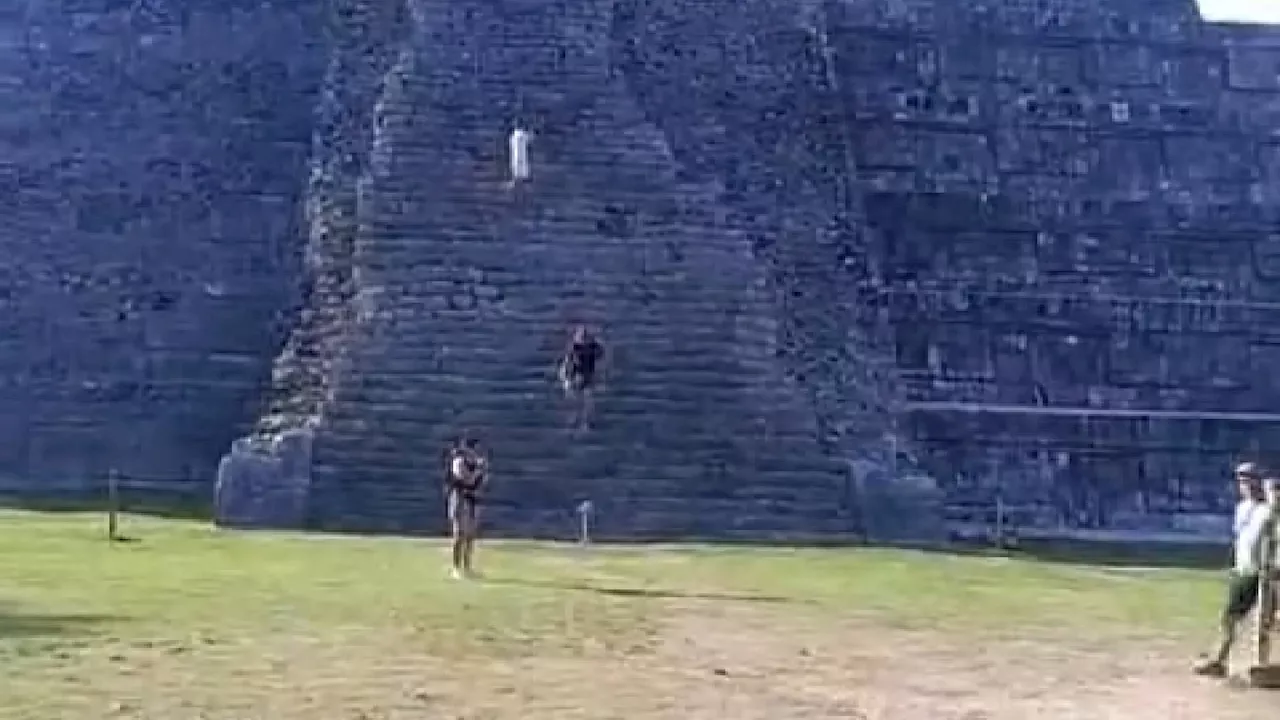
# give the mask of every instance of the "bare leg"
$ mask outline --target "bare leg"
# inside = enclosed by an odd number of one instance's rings
[[[584,386],[580,391],[580,408],[579,427],[582,431],[588,429],[590,424],[593,405],[593,394],[590,386]]]
[[[1214,653],[1204,658],[1194,666],[1194,672],[1199,675],[1211,677],[1225,677],[1228,673],[1228,665],[1232,649],[1237,639],[1239,627],[1244,617],[1232,615],[1223,618],[1219,633],[1220,633],[1219,642]]]
[[[463,573],[465,568],[464,564],[466,560],[467,546],[467,538],[464,524],[455,518],[453,522],[452,535],[452,560],[451,573],[454,578],[459,578]]]
[[[562,386],[565,397],[569,403],[570,407],[567,420],[569,429],[575,428],[579,425],[581,413],[580,408],[580,399],[573,381],[567,377],[562,377]]]
[[[1230,655],[1238,636],[1240,625],[1255,608],[1260,594],[1258,578],[1246,575],[1242,576],[1233,572],[1229,580],[1226,600],[1221,617],[1219,642],[1215,653],[1196,665],[1195,672],[1201,675],[1213,677],[1223,677],[1227,674]]]
[[[466,539],[463,549],[462,560],[462,572],[469,577],[474,575],[473,559],[475,550],[476,540],[474,536],[471,536]]]
[[[1217,663],[1224,664],[1229,660],[1232,649],[1237,639],[1240,622],[1233,619],[1224,619],[1220,631],[1220,640],[1216,654],[1211,657]]]
[[[470,576],[474,574],[473,561],[478,531],[478,525],[475,506],[467,509],[467,517],[464,530],[464,537],[461,554],[461,569],[464,574]]]

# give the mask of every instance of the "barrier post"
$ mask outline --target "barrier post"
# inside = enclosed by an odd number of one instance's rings
[[[1005,517],[1005,508],[1002,494],[997,494],[995,504],[995,516],[994,545],[998,548],[1003,548],[1006,542]]]
[[[579,534],[578,541],[581,546],[586,546],[591,544],[591,522],[594,509],[592,501],[588,499],[583,501],[578,505],[576,510],[579,522],[578,525]]]

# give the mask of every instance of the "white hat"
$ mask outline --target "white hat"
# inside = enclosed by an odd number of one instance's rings
[[[1235,467],[1234,474],[1237,476],[1242,476],[1250,478],[1261,478],[1262,474],[1261,468],[1255,462],[1242,462]]]

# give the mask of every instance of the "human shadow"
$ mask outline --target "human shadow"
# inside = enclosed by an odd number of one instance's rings
[[[64,613],[58,614],[23,612],[0,607],[0,640],[13,639],[49,638],[88,635],[97,626],[121,620],[121,618],[109,615],[82,613]]]
[[[506,585],[577,592],[587,592],[615,597],[654,599],[693,599],[780,604],[803,604],[805,600],[784,596],[741,593],[695,592],[656,588],[625,587],[569,581],[538,580],[521,578],[485,578],[487,584]]]

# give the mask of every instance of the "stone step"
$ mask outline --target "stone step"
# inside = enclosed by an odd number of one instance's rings
[[[659,458],[651,467],[645,465],[646,456],[620,457],[616,449],[603,448],[593,469],[583,460],[581,448],[565,445],[555,447],[535,460],[517,456],[505,461],[504,446],[495,445],[495,454],[491,455],[492,480],[489,494],[508,498],[540,493],[571,498],[565,502],[589,498],[623,501],[663,501],[675,498],[787,504],[828,504],[832,498],[847,496],[850,491],[845,478],[836,475],[817,457],[806,463],[803,456],[797,456],[797,462],[780,461],[772,465],[763,463],[735,473],[731,468],[723,477],[708,477],[697,464],[674,465]],[[390,467],[371,465],[353,469],[331,463],[323,452],[316,465],[335,477],[341,476],[357,487],[380,488],[393,495],[397,488],[408,488],[416,497],[421,487],[441,484],[440,452],[438,446],[435,452],[415,455],[411,466]],[[578,475],[565,472],[569,464],[588,471]]]
[[[507,447],[500,453],[504,458],[523,457],[536,458],[559,451],[560,446],[580,456],[602,449],[616,456],[622,451],[641,453],[660,450],[666,453],[684,452],[715,453],[732,446],[750,448],[753,456],[782,458],[787,467],[810,468],[803,459],[814,458],[815,467],[824,467],[835,460],[821,459],[815,452],[816,443],[811,432],[793,427],[771,431],[755,430],[750,420],[743,420],[741,432],[727,433],[720,427],[708,428],[692,437],[681,433],[654,434],[654,430],[665,430],[665,425],[655,428],[644,418],[598,418],[587,431],[576,434],[556,407],[548,404],[542,412],[525,410],[506,413],[505,422],[494,424],[449,423],[447,427],[435,427],[428,417],[407,421],[389,420],[379,413],[360,414],[358,409],[327,415],[321,428],[322,441],[317,446],[340,448],[343,453],[365,447],[378,448],[382,452],[400,452],[406,447],[422,447],[434,455],[443,439],[467,428],[490,444],[501,443]],[[645,437],[620,437],[619,432],[632,433],[650,427]],[[528,456],[517,455],[509,450],[518,447],[528,450]],[[442,422],[449,415],[438,413]],[[662,441],[661,447],[651,443],[658,440]]]
[[[549,398],[547,402],[470,404],[433,403],[422,415],[406,419],[395,418],[376,406],[351,405],[328,414],[326,422],[332,433],[408,438],[420,435],[435,437],[468,428],[490,436],[521,429],[570,430],[571,406]],[[804,428],[801,422],[809,419],[801,414],[790,418],[748,405],[710,408],[705,412],[689,412],[687,417],[656,417],[651,414],[622,414],[611,411],[608,406],[598,404],[594,409],[586,432],[599,436],[612,444],[622,443],[629,434],[631,441],[649,447],[683,448],[692,452],[701,445],[732,437],[760,443],[780,435],[766,430],[772,425]],[[812,433],[795,432],[812,443]]]
[[[392,128],[400,135],[438,136],[449,129],[468,135],[484,135],[506,141],[511,113],[501,106],[507,103],[491,95],[502,93],[501,87],[473,88],[460,92],[455,88],[424,85],[402,85],[403,91],[388,97],[383,104],[383,128]],[[646,127],[643,113],[627,99],[621,88],[588,81],[580,91],[543,96],[538,99],[540,122],[533,128],[535,144],[539,140],[558,145],[572,139],[574,133],[591,132],[598,136],[601,128],[634,128],[636,132],[621,132],[601,138],[612,145],[634,150],[631,160],[643,160],[646,154],[652,154],[655,143],[665,142],[663,136],[652,127]]]
[[[650,194],[589,199],[578,196],[560,198],[566,191],[557,185],[528,185],[516,196],[505,190],[497,193],[487,186],[489,179],[474,179],[445,197],[437,189],[428,204],[420,192],[406,192],[376,184],[360,215],[360,226],[365,237],[388,235],[446,243],[459,237],[470,246],[477,242],[519,239],[523,241],[511,248],[516,251],[533,243],[555,246],[619,247],[638,242],[638,238],[689,242],[691,247],[700,247],[709,242],[714,249],[734,240],[746,246],[753,236],[733,226],[710,204],[682,202],[675,198],[654,198]],[[604,233],[600,220],[607,214],[625,210],[641,214],[627,237],[617,237]],[[827,268],[825,259],[820,266],[815,259],[811,268]],[[557,211],[561,201],[572,210]]]
[[[542,493],[524,488],[498,486],[494,495],[482,497],[481,504],[486,513],[501,509],[542,510],[572,518],[583,501],[590,500],[600,521],[624,514],[678,515],[684,512],[705,517],[732,518],[746,516],[761,517],[802,518],[808,521],[848,523],[851,517],[841,499],[834,493],[823,498],[815,495],[801,501],[767,500],[752,498],[730,499],[693,496],[683,497],[633,497],[608,493],[606,488],[595,488],[587,492],[575,492],[563,487],[541,487]],[[409,518],[411,523],[416,519],[442,515],[446,503],[443,485],[426,478],[416,484],[402,483],[393,488],[372,488],[355,482],[349,487],[361,491],[361,499],[336,495],[327,499],[331,502],[343,504],[363,514],[400,515]],[[734,522],[724,523],[732,528]]]
[[[444,83],[412,80],[400,85],[402,91],[384,99],[380,109],[381,127],[397,136],[440,137],[453,133],[463,136],[489,137],[493,146],[504,146],[510,127],[506,124],[510,116],[502,112],[502,101],[489,97],[511,86],[510,82],[492,84],[486,87],[450,87],[446,77]],[[557,102],[547,104],[543,129],[535,129],[534,143],[540,138],[558,144],[573,137],[569,130],[589,131],[597,127],[632,126],[645,127],[643,113],[624,96],[606,97],[610,90],[592,82],[589,90],[560,94]],[[614,147],[625,148],[634,152],[629,161],[637,161],[651,153],[656,140],[661,143],[663,137],[656,131],[631,134],[619,133],[603,137]]]
[[[777,322],[759,312],[736,317],[730,310],[718,315],[702,312],[696,307],[656,303],[647,308],[615,291],[611,296],[602,292],[590,297],[566,293],[558,305],[538,306],[524,303],[523,298],[508,298],[502,302],[467,308],[456,300],[449,306],[431,304],[431,299],[396,301],[399,305],[371,309],[363,313],[367,326],[395,336],[372,336],[365,348],[397,353],[406,359],[437,356],[443,352],[461,353],[464,348],[501,347],[503,337],[515,337],[521,344],[512,348],[513,355],[539,349],[549,339],[563,339],[577,320],[603,327],[606,345],[631,356],[660,356],[666,350],[684,349],[686,355],[704,354],[721,358],[767,356],[777,334]]]
[[[625,121],[639,111],[626,107],[631,104],[620,94],[609,97],[615,91],[601,73],[551,73],[537,70],[516,74],[491,75],[478,82],[458,82],[448,75],[461,68],[444,68],[432,78],[423,82],[421,75],[399,84],[398,92],[387,98],[384,112],[441,116],[462,121],[495,125],[495,119],[503,121],[522,111],[532,110],[541,116],[540,126],[533,129],[553,132],[558,128],[583,124]],[[510,102],[517,97],[522,97],[522,108]],[[508,128],[499,126],[504,135]]]
[[[367,190],[385,196],[388,202],[425,196],[428,191],[440,205],[437,212],[446,217],[457,217],[457,208],[450,207],[453,201],[464,207],[480,198],[490,198],[494,208],[530,213],[558,202],[569,204],[592,203],[595,208],[604,205],[632,205],[645,208],[670,208],[676,204],[676,198],[657,193],[647,186],[659,183],[667,184],[661,176],[632,169],[629,177],[617,178],[607,158],[596,161],[541,162],[533,165],[533,178],[516,192],[506,185],[508,181],[506,165],[496,161],[473,164],[446,175],[439,167],[423,158],[420,168],[408,167],[407,158],[398,159],[393,173],[374,175]],[[597,192],[584,198],[584,187],[613,179],[608,193]]]
[[[575,434],[565,418],[562,422],[549,421],[550,413],[543,415],[527,412],[510,412],[492,422],[483,422],[478,415],[468,416],[464,411],[460,420],[450,422],[450,415],[441,414],[437,423],[389,422],[379,417],[328,419],[320,452],[348,455],[361,453],[370,458],[377,456],[396,466],[403,464],[402,454],[415,450],[435,456],[443,439],[464,430],[479,436],[497,451],[501,443],[503,457],[537,458],[547,450],[543,446],[549,441],[581,447],[610,448],[614,452],[681,462],[722,456],[732,449],[733,456],[754,458],[753,463],[763,463],[768,457],[780,468],[811,469],[805,458],[812,459],[814,469],[826,467],[832,462],[818,453],[816,442],[810,435],[794,432],[787,434],[754,432],[744,425],[736,434],[725,433],[733,428],[707,426],[707,420],[679,421],[665,418],[660,425],[641,418],[630,421],[596,416],[591,427]],[[517,440],[540,431],[546,434],[541,443]],[[522,456],[516,454],[516,448],[524,449],[530,454]]]
[[[505,141],[503,136],[494,137],[491,130],[478,131],[470,136],[455,129],[448,136],[448,143],[428,137],[413,140],[397,138],[395,154],[390,158],[390,166],[395,172],[375,174],[376,187],[385,187],[382,182],[429,181],[432,192],[464,187],[475,174],[507,167],[507,149],[492,140]],[[593,136],[589,148],[570,148],[562,152],[531,149],[530,166],[534,183],[540,178],[563,174],[573,177],[582,177],[593,170],[611,177],[623,172],[630,176],[668,185],[676,181],[674,170],[665,162],[619,162],[636,150],[623,147],[600,147]],[[625,194],[636,190],[624,186],[608,188],[608,195]],[[638,151],[652,155],[652,146]]]
[[[612,310],[619,320],[638,329],[659,328],[667,332],[680,327],[680,335],[708,334],[697,321],[705,319],[719,326],[746,324],[775,327],[772,303],[750,297],[738,289],[717,289],[710,282],[702,288],[682,279],[662,280],[653,276],[641,281],[629,280],[624,272],[600,281],[565,276],[563,283],[507,285],[457,285],[447,291],[436,289],[437,279],[411,283],[369,273],[362,277],[365,289],[379,288],[383,291],[367,316],[390,320],[420,318],[425,326],[450,319],[464,325],[481,326],[507,319],[536,324],[535,330],[543,330],[549,323],[563,335],[569,328],[564,313],[568,308],[580,312],[597,309],[602,314]],[[662,342],[662,334],[652,336],[653,342]]]
[[[369,189],[385,197],[388,204],[401,199],[411,200],[430,192],[440,204],[436,214],[440,221],[465,219],[464,208],[483,198],[491,200],[486,213],[502,209],[509,215],[520,213],[530,214],[555,203],[574,204],[592,202],[598,208],[605,205],[646,208],[671,208],[676,201],[643,187],[628,189],[626,184],[659,182],[659,178],[644,176],[614,184],[608,194],[589,201],[582,197],[582,187],[598,183],[602,178],[589,172],[595,167],[609,167],[605,161],[595,165],[579,162],[567,163],[562,166],[545,163],[533,165],[533,179],[515,195],[506,185],[508,180],[506,166],[495,162],[482,164],[449,176],[426,174],[426,170],[397,168],[395,174],[375,177]],[[378,219],[380,214],[390,213],[389,205],[383,205],[381,210],[371,209],[362,219],[371,221]],[[596,221],[599,211],[584,215],[583,220]],[[409,178],[409,174],[423,174],[422,178]]]
[[[570,203],[630,196],[645,202],[677,203],[681,200],[669,194],[679,179],[668,164],[654,162],[644,163],[622,162],[625,152],[596,148],[596,139],[583,137],[581,142],[594,144],[592,149],[552,149],[532,150],[529,159],[532,176],[519,195],[508,191],[498,195],[517,201],[560,196]],[[506,183],[509,159],[505,148],[487,148],[489,138],[476,138],[469,143],[451,135],[448,141],[436,140],[403,147],[373,166],[367,189],[413,193],[416,187],[419,198],[430,192],[432,198],[447,199],[454,194],[475,198],[478,181],[497,179]],[[619,184],[592,188],[590,193],[582,193],[582,184],[604,179],[620,180]],[[560,182],[539,182],[553,178]]]
[[[596,487],[597,492],[587,495],[556,491],[554,486],[540,488],[551,491],[537,495],[516,487],[495,486],[495,491],[482,497],[481,504],[485,512],[500,512],[504,509],[553,513],[573,517],[582,500],[591,500],[597,519],[601,520],[628,515],[675,516],[685,513],[706,518],[768,517],[785,518],[802,518],[807,521],[828,522],[847,522],[847,512],[834,493],[825,498],[813,496],[801,501],[753,498],[702,497],[697,495],[660,497],[652,495],[642,496],[609,493],[607,487]],[[403,508],[408,516],[429,515],[445,506],[445,494],[442,484],[425,479],[415,484],[401,482],[388,492],[377,494],[377,502],[388,505],[388,509]],[[369,489],[368,483],[354,482],[351,487],[357,489]],[[512,495],[520,497],[520,501],[511,500]]]
[[[396,283],[379,277],[377,272],[361,273],[369,303],[364,303],[376,317],[421,321],[422,326],[434,330],[465,333],[491,329],[507,330],[510,323],[528,324],[535,332],[550,331],[552,337],[565,337],[577,319],[564,315],[592,310],[618,315],[617,323],[634,327],[647,340],[666,343],[665,336],[674,332],[678,339],[716,336],[724,326],[778,326],[776,306],[762,298],[762,291],[748,289],[747,284],[757,278],[732,274],[728,267],[724,276],[703,281],[691,274],[677,271],[653,271],[646,278],[639,270],[608,275],[563,275],[560,283],[533,281],[488,283],[484,279],[443,289],[442,277],[425,279],[419,284]],[[553,269],[546,262],[530,264],[530,273]],[[736,279],[742,281],[738,287],[716,287],[721,283]],[[460,276],[468,271],[464,266],[454,268]]]
[[[494,336],[482,335],[444,343],[437,336],[433,341],[424,339],[396,344],[409,359],[432,357],[441,365],[414,365],[412,370],[401,373],[389,369],[356,378],[351,381],[357,387],[401,387],[409,385],[466,383],[478,375],[500,382],[544,380],[553,375],[564,345],[565,332],[529,338],[518,347],[498,342],[503,333],[491,331]],[[636,336],[629,334],[625,343],[606,345],[605,371],[627,372],[632,379],[654,377],[660,384],[656,389],[662,393],[670,389],[664,378],[670,372],[704,372],[724,376],[749,375],[761,378],[773,377],[780,369],[780,361],[774,354],[761,351],[746,352],[734,347],[724,352],[710,352],[705,344],[689,342],[674,336],[656,336],[646,344],[636,345],[632,340]],[[526,354],[536,354],[538,362],[531,364],[524,362]],[[487,343],[466,341],[489,339]]]
[[[324,429],[316,444],[316,458],[360,458],[362,470],[375,467],[397,469],[433,465],[445,440],[464,430],[481,439],[496,460],[535,470],[543,462],[569,462],[596,472],[620,473],[619,467],[654,467],[663,471],[649,475],[683,481],[705,477],[711,463],[750,468],[752,473],[768,472],[788,476],[842,471],[842,462],[821,453],[812,437],[799,433],[765,435],[745,432],[727,436],[717,428],[701,432],[680,425],[689,432],[656,435],[642,427],[622,427],[614,430],[595,428],[575,433],[568,423],[518,422],[518,418],[533,419],[528,415],[512,413],[507,424],[443,423],[412,433],[413,425],[395,425],[387,429],[334,421],[335,427]]]
[[[428,239],[438,243],[465,243],[468,248],[478,243],[522,240],[510,247],[514,251],[540,246],[561,247],[618,248],[636,244],[639,238],[687,242],[692,248],[722,238],[747,243],[751,236],[724,223],[715,224],[710,209],[704,219],[698,209],[668,201],[655,203],[643,198],[633,204],[626,197],[612,195],[606,199],[587,200],[575,197],[564,202],[573,209],[569,212],[556,212],[561,188],[548,189],[532,185],[521,191],[526,197],[516,199],[507,192],[496,193],[480,186],[487,181],[473,180],[449,197],[434,189],[430,207],[423,207],[420,195],[402,194],[386,187],[376,187],[376,199],[369,199],[359,221],[364,234],[357,249],[367,247],[368,239],[391,233],[419,232],[408,237],[420,243]],[[613,237],[602,233],[599,222],[605,213],[630,208],[646,211],[630,237]],[[411,241],[403,249],[414,249]]]
[[[620,461],[596,473],[567,461],[522,461],[520,465],[503,464],[499,455],[494,463],[491,491],[495,496],[531,501],[538,497],[549,498],[558,503],[578,502],[587,498],[598,500],[665,500],[669,498],[728,498],[736,502],[771,502],[780,505],[812,505],[819,502],[836,502],[852,496],[848,488],[825,469],[802,470],[754,469],[731,473],[720,479],[696,478],[700,470],[686,465],[687,479],[650,479],[648,474],[680,467],[676,465],[645,469]],[[443,481],[438,449],[412,457],[416,465],[395,467],[375,464],[364,456],[317,457],[317,468],[330,470],[330,476],[369,495],[394,496],[404,491],[419,496],[422,488],[439,487]]]
[[[403,350],[364,367],[357,356],[351,366],[355,373],[339,387],[369,391],[375,388],[394,391],[409,388],[431,389],[437,386],[445,393],[451,388],[478,382],[493,383],[495,389],[506,388],[513,392],[534,392],[548,384],[554,386],[555,355],[536,347],[519,349],[508,363],[469,361],[458,343],[445,360],[438,360],[441,351],[416,357]],[[659,397],[688,390],[711,399],[727,399],[778,392],[789,389],[773,371],[748,363],[734,367],[730,358],[694,364],[695,360],[673,361],[665,369],[658,363],[642,363],[643,353],[630,349],[625,356],[601,367],[601,384],[638,397]],[[648,355],[661,358],[661,351],[656,349]]]
[[[521,406],[512,404],[488,410],[471,406],[436,404],[429,409],[433,414],[409,420],[391,419],[377,407],[349,407],[341,417],[336,411],[326,418],[327,427],[334,435],[383,438],[405,440],[424,435],[437,443],[442,436],[466,429],[493,438],[517,431],[542,429],[548,432],[570,430],[570,408],[549,403]],[[741,442],[763,442],[776,436],[755,428],[772,420],[757,416],[747,417],[745,407],[741,416],[726,415],[722,407],[718,412],[686,418],[663,418],[660,423],[652,417],[639,415],[619,415],[597,408],[585,433],[599,436],[602,442],[620,446],[628,439],[633,446],[679,448],[693,451],[703,446],[707,452],[715,452],[715,448],[705,448],[707,443],[728,441],[724,438],[741,438]]]
[[[493,356],[499,341],[488,336],[464,337],[442,343],[437,335],[436,344],[419,343],[394,346],[366,345],[362,353],[352,358],[352,366],[373,378],[359,381],[367,385],[402,387],[409,383],[419,385],[436,382],[450,384],[483,378],[496,382],[543,381],[553,377],[561,354],[560,349],[537,337],[523,338],[523,344],[509,346],[506,359]],[[675,341],[670,345],[631,343],[610,346],[600,371],[609,382],[627,381],[639,390],[650,387],[657,392],[672,391],[674,382],[689,381],[696,387],[711,385],[716,387],[755,388],[780,376],[782,365],[765,347],[749,350],[737,349],[729,336],[720,341],[699,343]],[[748,343],[752,337],[744,332],[740,343]]]
[[[643,435],[643,428],[630,427],[625,434],[594,427],[576,434],[567,424],[535,423],[520,424],[514,421],[504,425],[462,424],[441,424],[418,433],[409,432],[413,425],[396,425],[385,431],[345,424],[326,430],[317,444],[316,457],[360,457],[367,467],[403,468],[434,464],[445,439],[465,430],[481,439],[496,459],[535,470],[544,460],[557,463],[570,462],[585,468],[615,468],[621,462],[633,467],[648,464],[668,469],[654,477],[669,477],[681,480],[705,476],[704,462],[714,461],[751,468],[753,472],[776,472],[783,476],[839,471],[841,462],[820,453],[813,438],[799,434],[757,435],[745,433],[727,437],[718,431],[672,435]]]
[[[567,66],[562,70],[551,70],[539,67],[509,68],[492,68],[482,76],[473,76],[475,69],[470,63],[444,64],[447,59],[442,58],[440,64],[425,65],[403,79],[407,88],[431,89],[441,84],[458,86],[465,89],[467,97],[480,95],[495,87],[504,89],[519,76],[519,81],[530,85],[563,86],[574,87],[573,80],[584,78],[598,79],[590,65],[576,66]],[[557,47],[545,34],[539,35],[531,34],[521,37],[517,28],[508,26],[503,29],[500,41],[505,51],[516,52],[523,49],[534,50],[549,50]],[[440,47],[448,47],[456,43],[456,38],[441,36],[431,39],[441,43]],[[463,82],[456,82],[459,74],[466,78]]]
[[[522,365],[473,362],[459,358],[455,370],[448,370],[449,360],[431,369],[418,365],[418,372],[389,374],[387,364],[378,368],[383,372],[363,372],[335,386],[336,398],[344,401],[395,406],[403,403],[406,393],[428,393],[437,397],[455,399],[474,399],[480,396],[503,399],[513,396],[534,399],[560,394],[554,371],[554,363],[547,361]],[[722,362],[707,362],[699,366],[670,367],[663,369],[656,364],[646,367],[629,359],[602,368],[599,400],[616,399],[639,402],[662,401],[677,403],[730,403],[751,399],[795,397],[793,387],[753,368],[733,368]],[[418,404],[414,403],[397,409],[411,412]]]
[[[485,151],[505,151],[510,127],[509,118],[497,104],[475,94],[422,91],[403,86],[407,91],[388,96],[380,105],[378,132],[387,138],[410,143],[409,148],[437,145],[441,138],[462,138],[464,148]],[[572,152],[582,152],[597,149],[624,154],[620,159],[635,165],[654,164],[654,157],[666,157],[664,136],[644,120],[642,113],[617,96],[610,98],[611,88],[594,88],[586,92],[595,96],[582,101],[576,98],[567,98],[545,109],[540,127],[534,127],[532,150],[541,145]],[[667,172],[674,172],[674,164],[666,163],[661,168]],[[590,144],[580,141],[590,137]]]
[[[449,393],[428,389],[404,389],[392,400],[373,402],[348,396],[328,406],[327,416],[335,420],[352,415],[376,417],[379,422],[405,424],[423,416],[423,411],[432,407],[447,408],[451,412],[464,408],[474,415],[491,415],[502,418],[512,412],[537,411],[547,414],[574,407],[579,403],[551,387],[534,387],[519,393],[498,393],[486,391],[482,383],[477,382],[474,391],[460,390]],[[664,413],[687,416],[690,421],[706,421],[710,416],[733,417],[741,421],[786,420],[796,423],[812,412],[811,408],[782,392],[742,393],[731,399],[719,400],[698,395],[640,396],[632,394],[620,385],[601,387],[592,398],[593,414],[603,422],[616,422],[630,418],[636,421],[645,421]]]
[[[494,272],[506,271],[522,260],[546,262],[550,260],[576,261],[578,271],[589,269],[594,277],[605,273],[584,261],[598,259],[609,263],[604,267],[629,273],[663,270],[674,273],[693,258],[723,256],[743,264],[754,263],[748,240],[714,231],[667,231],[660,228],[645,228],[628,237],[614,237],[598,228],[602,213],[587,216],[582,227],[559,231],[549,226],[535,232],[481,227],[463,231],[452,229],[441,223],[438,215],[418,224],[402,216],[376,228],[363,230],[356,259],[357,267],[378,268],[393,271],[404,268],[396,263],[427,269],[430,277],[447,277],[457,269],[441,265],[441,258],[455,257],[467,259],[473,264],[479,261]],[[524,275],[514,280],[547,285],[553,279]],[[721,277],[700,278],[714,288]],[[477,224],[473,217],[466,220],[473,226]]]
[[[776,330],[779,322],[764,313],[736,313],[727,307],[717,314],[708,313],[703,306],[657,301],[648,303],[622,286],[610,292],[576,293],[566,290],[554,301],[538,301],[536,293],[508,296],[503,302],[474,307],[459,306],[439,307],[433,304],[436,298],[403,297],[374,301],[378,304],[365,313],[370,323],[380,323],[397,334],[387,346],[401,345],[425,349],[433,347],[498,347],[502,338],[541,343],[564,340],[575,323],[584,322],[602,327],[603,340],[607,347],[626,348],[633,352],[649,347],[658,352],[664,347],[683,346],[690,353],[713,351],[720,357],[746,354],[745,350],[727,351],[731,344],[749,338],[767,340],[761,333]]]
[[[491,419],[496,427],[528,424],[527,417],[546,424],[551,416],[567,416],[576,403],[553,392],[498,396],[482,392],[444,396],[421,392],[417,401],[411,400],[412,395],[406,392],[395,404],[347,401],[331,404],[326,413],[330,428],[339,429],[345,420],[358,418],[368,423],[379,423],[402,434],[413,430],[422,431],[432,422],[431,412],[439,410],[441,416],[452,416],[461,413],[475,421],[481,418]],[[615,425],[637,429],[668,413],[679,417],[666,420],[668,427],[697,427],[699,423],[716,422],[721,424],[733,419],[737,426],[780,424],[804,427],[801,423],[812,411],[795,402],[770,406],[759,400],[742,397],[733,402],[648,398],[630,398],[623,394],[610,394],[606,392],[594,398],[592,403],[593,427],[606,432]]]
[[[488,395],[560,393],[555,360],[559,354],[536,347],[516,348],[507,362],[468,360],[465,350],[454,346],[448,351],[424,352],[415,357],[402,350],[393,357],[354,358],[349,368],[355,373],[335,386],[340,398],[374,402],[394,402],[406,392],[430,391],[445,394],[474,394],[480,391]],[[599,393],[638,399],[678,399],[685,395],[714,401],[731,401],[743,398],[795,397],[793,384],[784,381],[779,367],[749,360],[735,366],[731,359],[698,363],[692,359],[662,366],[660,349],[644,352],[633,349],[598,368],[596,389]]]
[[[393,114],[384,115],[382,137],[388,142],[394,142],[394,154],[390,157],[397,167],[415,168],[428,177],[464,176],[477,165],[505,164],[507,157],[507,128],[502,120],[493,116],[481,122],[469,122],[457,113],[445,113],[435,128],[425,129],[416,117],[408,116],[398,118]],[[634,141],[611,127],[593,127],[591,123],[578,120],[551,133],[536,135],[530,148],[532,168],[546,167],[557,159],[565,159],[570,166],[610,166],[612,172],[644,173],[673,182],[676,177],[676,168],[665,159],[666,152],[659,135],[647,133]],[[402,162],[421,162],[433,156],[440,158],[442,165],[398,165]],[[426,111],[438,113],[442,110],[437,106]]]
[[[376,434],[382,437],[404,439],[427,435],[431,437],[466,428],[494,437],[525,429],[555,431],[570,429],[571,406],[550,397],[546,402],[473,404],[436,402],[417,414],[394,414],[381,407],[350,404],[332,410],[325,418],[329,432],[346,435]],[[650,413],[619,413],[610,404],[601,402],[594,407],[587,432],[612,445],[622,444],[629,436],[648,445],[693,450],[702,445],[735,437],[739,443],[776,443],[783,433],[769,433],[769,427],[807,428],[809,417],[798,411],[794,417],[748,405],[735,408],[731,406],[687,411],[688,417],[668,417],[654,413],[667,412],[664,406],[654,404]],[[814,441],[811,432],[793,434],[804,438],[809,448]],[[764,446],[759,453],[775,452]]]

